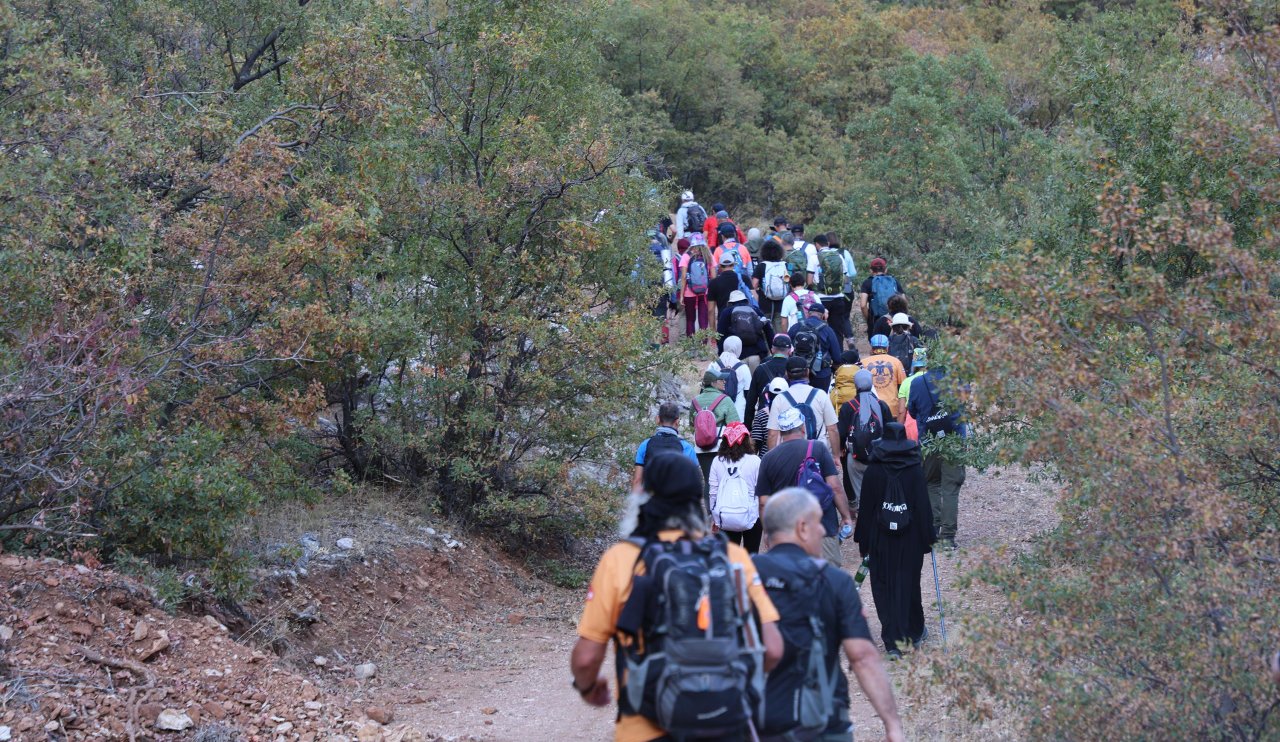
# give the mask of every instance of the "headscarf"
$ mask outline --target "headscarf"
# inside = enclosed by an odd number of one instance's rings
[[[730,446],[736,445],[746,438],[750,436],[750,431],[742,422],[734,421],[725,426],[722,436],[725,442]]]
[[[855,374],[854,379],[858,393],[859,409],[859,428],[868,424],[873,412],[879,409],[880,400],[873,390],[873,377],[869,371],[862,369]],[[888,422],[881,420],[882,424]]]
[[[742,340],[737,336],[733,335],[728,335],[723,342],[723,351],[720,359],[728,364],[731,359],[734,363],[740,359],[743,348]]]
[[[630,535],[639,537],[654,538],[674,520],[683,520],[687,522],[686,528],[694,527],[701,517],[704,484],[700,466],[682,454],[662,453],[656,455],[645,464],[642,485],[649,498],[640,505],[637,525]]]

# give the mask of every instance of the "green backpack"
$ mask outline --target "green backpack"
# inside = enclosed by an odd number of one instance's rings
[[[797,248],[787,254],[785,258],[788,274],[793,274],[798,271],[807,275],[808,264],[806,250]]]
[[[839,251],[829,248],[819,251],[820,279],[820,290],[823,295],[831,296],[843,293],[844,278],[844,264]]]

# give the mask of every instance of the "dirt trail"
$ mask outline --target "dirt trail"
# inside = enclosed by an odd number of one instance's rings
[[[497,619],[473,637],[466,662],[454,667],[434,666],[428,658],[401,657],[398,664],[423,668],[412,682],[415,703],[400,706],[398,720],[422,731],[448,738],[511,742],[519,740],[555,740],[559,742],[611,739],[614,709],[592,709],[581,703],[569,686],[568,655],[574,640],[573,630],[582,595],[572,591],[555,590],[544,595],[546,608],[536,620],[527,618],[516,624]],[[1056,521],[1047,487],[1029,482],[1022,471],[971,473],[961,495],[959,551],[939,554],[938,565],[947,611],[947,627],[950,640],[957,641],[966,616],[996,610],[996,596],[978,591],[961,595],[953,585],[958,573],[969,566],[970,547],[1008,545],[1016,549]],[[998,724],[979,730],[949,715],[941,702],[914,709],[903,701],[903,689],[911,659],[889,665],[910,739],[971,738],[975,735],[996,739],[1007,737]],[[875,738],[880,723],[854,682],[851,705],[860,738]],[[941,640],[931,567],[927,561],[921,580],[933,648],[940,649]],[[866,587],[862,592],[873,634],[878,640],[879,624]],[[856,546],[845,545],[846,565],[856,560]]]

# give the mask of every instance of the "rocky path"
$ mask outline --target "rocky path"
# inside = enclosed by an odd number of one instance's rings
[[[403,681],[412,685],[411,696],[397,711],[399,721],[427,733],[450,739],[513,742],[520,740],[611,740],[614,709],[592,709],[581,703],[569,686],[568,656],[574,640],[574,622],[583,595],[573,591],[558,590],[544,594],[540,615],[493,622],[468,641],[465,661],[442,665],[424,657],[420,663],[405,655],[397,665],[423,668],[417,676]],[[996,596],[977,590],[961,594],[955,586],[956,576],[971,565],[977,547],[1007,545],[1016,549],[1055,522],[1049,491],[1019,471],[971,473],[962,492],[960,550],[939,555],[938,564],[946,604],[948,636],[952,642],[960,641],[966,616],[997,610]],[[998,723],[978,729],[951,715],[942,700],[914,708],[905,699],[905,683],[913,665],[911,657],[889,666],[910,739],[1006,738]],[[942,651],[932,573],[928,561],[921,579],[933,651]],[[853,682],[852,708],[860,738],[874,738],[881,728],[869,705]],[[862,591],[873,635],[878,638],[879,626],[867,587]],[[856,546],[846,545],[846,565],[856,560]]]

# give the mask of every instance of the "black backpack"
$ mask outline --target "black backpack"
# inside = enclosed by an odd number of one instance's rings
[[[751,348],[757,344],[763,327],[759,315],[749,306],[739,306],[732,309],[729,316],[729,334],[739,337],[742,341],[744,350]]]
[[[811,441],[819,439],[819,427],[817,415],[812,405],[818,393],[818,389],[811,389],[809,395],[803,403],[796,400],[789,389],[781,395],[786,398],[793,408],[800,412],[805,422],[806,439]]]
[[[717,359],[716,364],[723,372],[728,372],[724,394],[728,397],[730,401],[736,401],[739,389],[739,383],[736,371],[745,364],[741,361],[731,367],[726,367],[723,362]]]
[[[847,450],[854,456],[855,460],[867,464],[870,460],[871,445],[877,440],[882,439],[884,428],[879,402],[875,406],[865,426],[860,426],[860,400],[856,397],[847,403],[853,413],[853,418],[845,442]]]
[[[695,202],[691,202],[687,205],[686,212],[686,222],[685,229],[686,233],[699,233],[703,231],[707,217],[706,211],[700,205]]]
[[[813,320],[814,325],[810,323],[810,319],[806,319],[797,326],[802,328],[796,334],[794,340],[794,354],[808,360],[811,374],[819,374],[833,366],[833,360],[823,347],[818,333],[821,320]]]
[[[753,557],[761,580],[783,618],[778,626],[785,643],[784,660],[768,675],[765,690],[764,717],[759,730],[763,739],[777,738],[802,742],[818,739],[825,731],[832,713],[837,668],[827,654],[827,644],[824,624],[819,614],[827,586],[824,571],[828,565],[812,560],[805,560],[800,571],[783,567],[785,560],[767,553]]]
[[[884,495],[878,517],[878,521],[881,531],[891,535],[901,535],[905,533],[911,521],[911,514],[905,498],[905,493],[898,474],[894,472],[886,472],[886,482]]]
[[[651,720],[675,739],[717,738],[744,731],[763,697],[762,650],[751,614],[744,573],[728,559],[726,537],[720,532],[695,541],[685,538],[673,542],[630,540],[642,549],[637,561],[645,564],[645,574],[633,577],[632,592],[618,620],[618,630],[634,638],[628,646],[615,645],[619,678],[626,679],[618,694],[620,713],[639,714]]]
[[[890,334],[888,338],[889,342],[888,353],[902,362],[904,369],[909,370],[913,361],[913,357],[917,344],[915,337],[908,332],[900,334]]]
[[[681,438],[676,435],[664,434],[656,434],[649,439],[646,448],[643,466],[647,466],[649,461],[656,455],[662,453],[672,453],[684,455],[683,447],[681,442]]]

